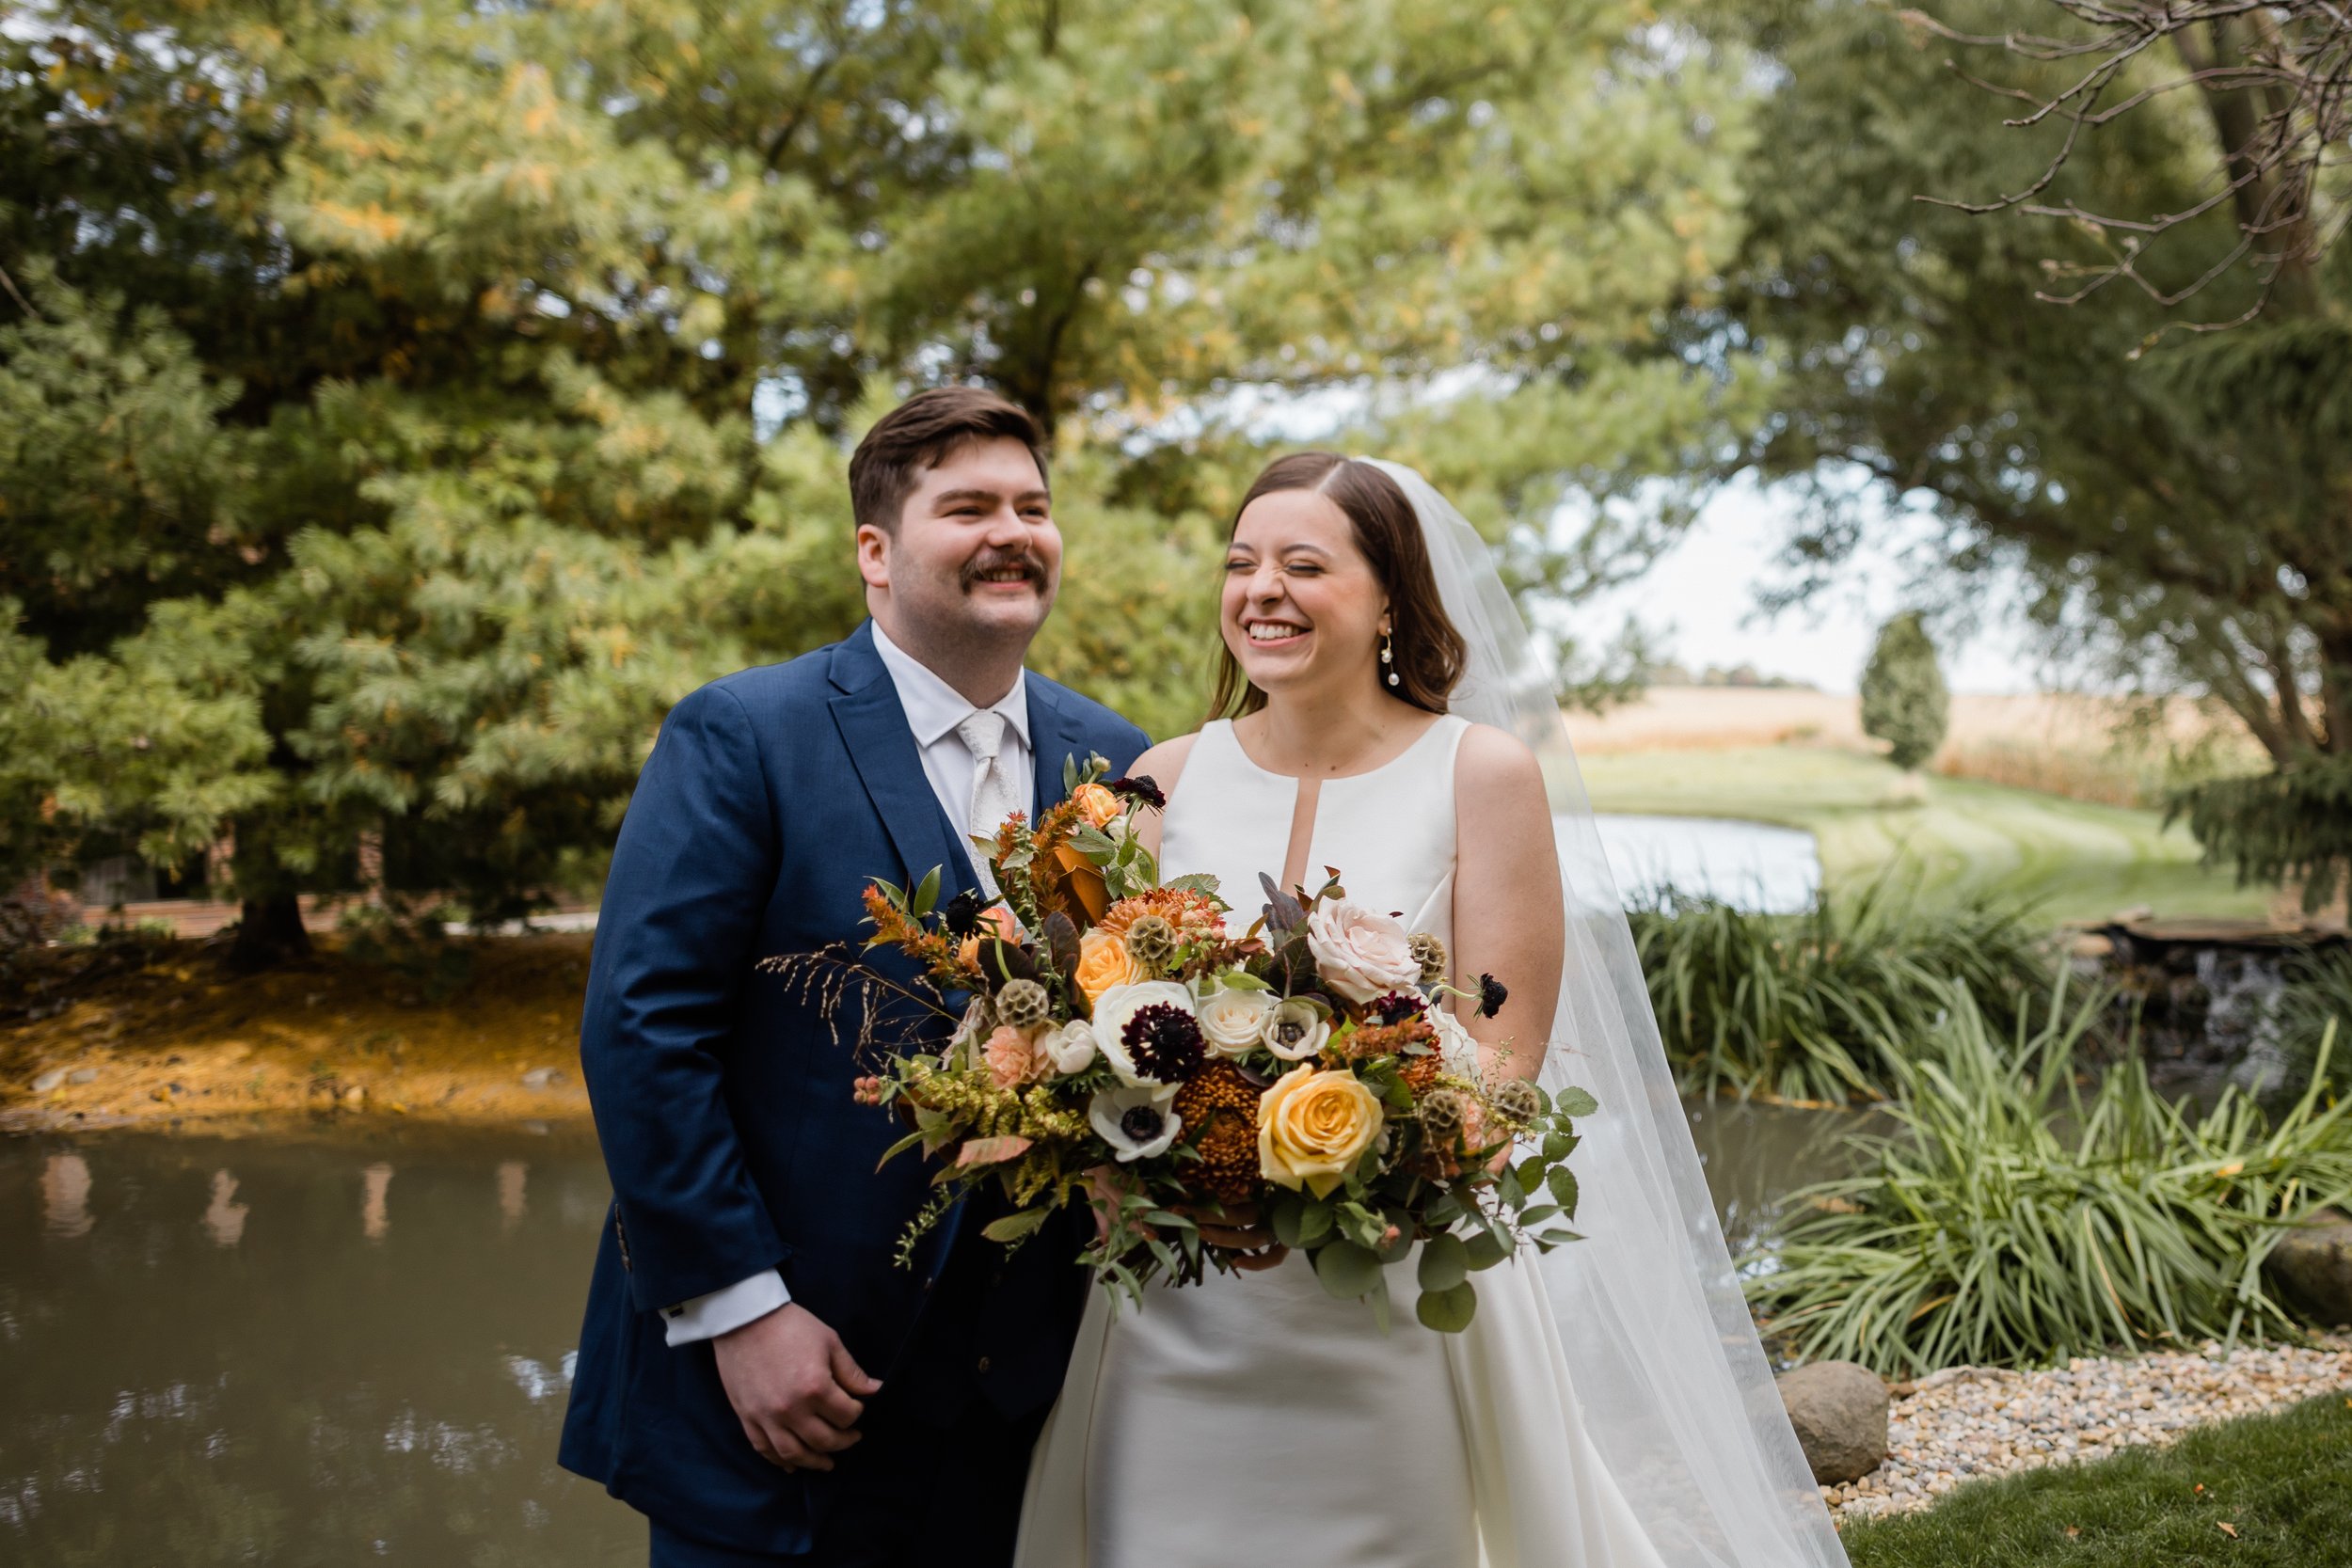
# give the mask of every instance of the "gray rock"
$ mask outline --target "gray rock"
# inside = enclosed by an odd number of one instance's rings
[[[68,1074],[66,1069],[57,1069],[44,1072],[33,1080],[31,1087],[34,1094],[48,1094],[66,1083]]]
[[[97,1069],[85,1068],[72,1071],[67,1080],[70,1084],[79,1085],[94,1082],[98,1076]]]
[[[1831,1361],[1805,1365],[1777,1378],[1777,1387],[1817,1482],[1832,1484],[1858,1480],[1877,1468],[1887,1458],[1890,1402],[1886,1386],[1876,1373],[1853,1362]]]
[[[565,1075],[561,1069],[550,1067],[539,1067],[525,1072],[521,1081],[526,1087],[534,1090],[542,1090],[564,1083]]]
[[[2352,1323],[2352,1220],[2336,1211],[2323,1211],[2310,1223],[2284,1237],[2274,1248],[2267,1261],[2268,1272],[2289,1304],[2325,1328]]]

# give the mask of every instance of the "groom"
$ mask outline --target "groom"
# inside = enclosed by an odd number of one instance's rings
[[[1010,1256],[977,1234],[988,1215],[955,1214],[916,1247],[912,1270],[893,1260],[903,1228],[929,1196],[931,1169],[913,1158],[876,1164],[900,1131],[890,1112],[852,1102],[854,1018],[828,1020],[755,962],[863,935],[860,890],[874,877],[909,885],[941,866],[943,897],[979,883],[967,835],[1058,798],[1065,759],[1101,753],[1122,772],[1147,738],[1115,713],[1022,668],[1057,589],[1061,555],[1037,424],[1016,405],[981,389],[942,388],[916,395],[872,428],[849,465],[858,559],[871,619],[839,644],[706,685],[673,708],[641,776],[615,848],[598,926],[582,1026],[581,1059],[615,1196],[596,1264],[559,1461],[650,1515],[653,1568],[1001,1565],[1010,1560],[1029,1451],[1061,1379],[1086,1289],[1073,1263],[1083,1238],[1044,1233]]]

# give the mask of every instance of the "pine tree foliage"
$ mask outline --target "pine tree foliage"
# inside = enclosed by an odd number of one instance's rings
[[[596,0],[564,8],[370,0],[35,0],[0,35],[0,657],[18,684],[0,708],[0,856],[15,866],[128,845],[167,863],[233,842],[233,894],[284,914],[297,892],[353,890],[367,841],[391,892],[455,893],[480,915],[510,914],[590,879],[663,711],[703,680],[836,639],[862,615],[842,473],[850,443],[913,387],[968,380],[1006,389],[1052,427],[1068,583],[1035,660],[1168,734],[1199,719],[1220,528],[1271,443],[1247,418],[1268,398],[1320,392],[1366,413],[1345,442],[1407,455],[1452,483],[1531,585],[1568,581],[1581,567],[1541,537],[1564,496],[1601,510],[1637,499],[1646,474],[1739,440],[1754,392],[1662,325],[1713,300],[1738,237],[1746,61],[1644,1],[1462,8],[1432,0],[984,4],[977,0]]]
[[[1918,612],[1909,611],[1893,617],[1881,627],[1859,683],[1861,722],[1866,734],[1889,745],[1889,759],[1905,771],[1915,771],[1932,756],[1947,733],[1949,711],[1948,694],[1932,644]]]

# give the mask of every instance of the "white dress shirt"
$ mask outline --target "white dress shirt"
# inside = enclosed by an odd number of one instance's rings
[[[876,624],[871,630],[875,646],[897,692],[929,782],[960,843],[969,847],[968,824],[978,762],[958,730],[962,721],[978,709],[937,673],[894,643]],[[778,1271],[770,1269],[722,1290],[663,1309],[665,1341],[672,1346],[709,1339],[748,1323],[787,1304],[789,1295]],[[1025,670],[1003,697],[988,706],[1007,721],[996,761],[1017,799],[1025,803],[1033,800],[1035,771],[1030,742]]]

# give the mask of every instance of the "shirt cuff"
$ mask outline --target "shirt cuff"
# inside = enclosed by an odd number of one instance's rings
[[[771,1269],[716,1291],[662,1309],[666,1344],[675,1346],[707,1340],[733,1331],[787,1305],[790,1299],[779,1271]]]

